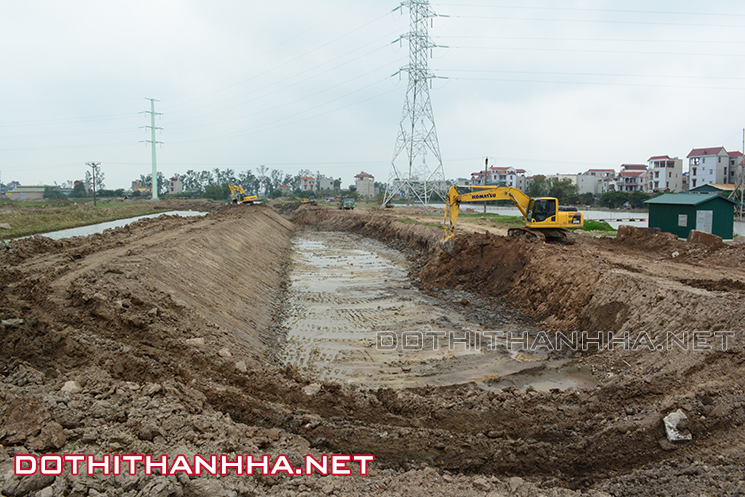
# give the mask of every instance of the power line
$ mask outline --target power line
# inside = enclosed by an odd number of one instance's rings
[[[567,7],[533,7],[521,5],[517,6],[502,5],[490,4],[486,5],[482,4],[458,4],[438,3],[438,5],[446,6],[463,7],[489,8],[502,9],[533,10],[567,11],[580,12],[617,13],[652,14],[669,15],[715,16],[724,17],[745,17],[745,14],[727,13],[687,12],[665,11],[655,11],[622,9],[607,9],[589,8]]]
[[[681,26],[688,27],[704,27],[727,28],[745,28],[745,25],[720,24],[687,23],[665,22],[641,21],[631,21],[600,19],[575,19],[553,18],[534,18],[520,17],[498,16],[466,15],[452,15],[451,18],[462,19],[491,20],[520,21],[543,22],[580,23],[593,23],[647,25]]]

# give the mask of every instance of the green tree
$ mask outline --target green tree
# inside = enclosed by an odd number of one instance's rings
[[[64,194],[61,193],[58,186],[45,186],[43,196],[43,198],[56,198],[63,197],[64,199]]]
[[[634,208],[644,208],[645,206],[644,201],[651,199],[650,195],[646,193],[641,190],[635,190],[628,195],[628,201],[632,206]]]
[[[601,195],[599,199],[599,204],[604,207],[611,208],[619,208],[630,199],[626,192],[616,191],[611,191]]]
[[[548,181],[544,175],[536,175],[531,183],[528,187],[526,193],[529,197],[534,198],[539,197],[543,197],[547,195],[549,187]]]
[[[220,185],[215,184],[209,185],[205,188],[203,196],[205,198],[209,198],[215,200],[223,200],[227,199],[230,195],[230,190],[227,183]]]
[[[571,180],[567,178],[561,179],[551,179],[548,191],[547,196],[557,198],[560,204],[566,204],[578,195],[578,185],[573,184]]]
[[[76,183],[70,195],[70,197],[79,198],[83,198],[87,196],[86,186],[84,182]]]

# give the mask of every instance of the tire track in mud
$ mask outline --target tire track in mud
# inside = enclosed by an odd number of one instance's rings
[[[539,388],[565,388],[577,385],[581,378],[560,377],[550,368],[560,365],[560,361],[549,362],[543,355],[527,355],[501,347],[489,348],[487,343],[478,340],[486,330],[465,315],[412,288],[408,276],[409,264],[401,253],[374,240],[350,233],[305,231],[295,235],[289,288],[284,310],[286,339],[278,356],[280,362],[324,381],[337,380],[364,387],[419,387],[429,385],[448,385],[476,381],[486,385],[525,371],[534,371],[531,381]],[[448,340],[451,336],[462,340],[469,336],[469,345],[458,343],[451,346]]]

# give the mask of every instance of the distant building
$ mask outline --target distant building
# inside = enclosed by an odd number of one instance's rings
[[[645,191],[647,172],[647,166],[643,164],[621,164],[621,173],[620,171],[617,181],[617,187],[618,191],[629,192],[637,191],[638,190]]]
[[[279,188],[280,192],[284,195],[287,195],[292,193],[292,189],[291,185],[282,184]]]
[[[301,176],[301,190],[305,192],[306,191],[314,191],[316,190],[315,185],[315,179],[312,177],[307,176],[303,176],[302,178]]]
[[[734,183],[738,163],[744,155],[740,152],[727,152],[724,147],[711,147],[707,148],[694,149],[688,154],[689,166],[688,174],[689,180],[689,189],[693,189],[708,184],[727,184]]]
[[[682,159],[677,158],[671,158],[667,156],[653,156],[648,159],[648,163],[646,193],[669,192],[683,192],[683,163]]]
[[[604,193],[603,188],[603,181],[610,178],[615,178],[616,174],[614,169],[590,169],[576,176],[576,182],[579,194],[590,193],[594,195],[598,195]]]
[[[320,176],[317,180],[317,187],[318,191],[325,191],[334,190],[334,178],[328,178],[324,176]]]
[[[517,188],[524,191],[527,187],[526,171],[523,169],[519,169],[509,166],[493,166],[488,168],[486,182],[484,182],[484,171],[472,172],[470,182],[471,185],[506,186]]]
[[[44,198],[45,185],[20,185],[7,193],[7,197],[12,200],[40,200]]]
[[[183,192],[183,182],[176,177],[171,177],[168,182],[168,189],[167,194],[177,194]]]
[[[458,178],[457,181],[457,186],[462,187],[466,187],[471,185],[471,181],[469,179],[463,178]]]
[[[376,192],[374,184],[374,177],[370,174],[364,172],[364,171],[359,174],[355,175],[355,185],[357,194],[361,196],[368,197],[375,197],[377,192]]]
[[[563,180],[568,179],[573,185],[577,185],[579,175],[573,174],[555,174],[553,175],[548,175],[547,174],[546,179],[557,180]]]

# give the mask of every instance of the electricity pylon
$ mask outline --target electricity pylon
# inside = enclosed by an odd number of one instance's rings
[[[428,35],[428,19],[438,16],[430,6],[428,0],[405,0],[393,11],[407,7],[410,13],[410,32],[402,35],[397,41],[404,39],[409,41],[409,63],[393,75],[408,72],[408,84],[406,98],[395,144],[391,170],[384,197],[384,205],[394,197],[404,195],[409,202],[415,199],[427,204],[434,193],[444,200],[445,178],[429,91],[429,81],[436,77],[428,68],[428,59],[432,48],[437,47]],[[430,169],[427,160],[428,153],[432,154],[437,163],[434,169]],[[407,161],[397,160],[405,150]]]
[[[144,111],[145,114],[150,114],[151,120],[151,125],[142,127],[151,129],[151,140],[143,140],[148,143],[151,143],[152,155],[152,179],[151,183],[152,201],[158,201],[158,179],[156,157],[156,145],[164,143],[156,140],[156,130],[162,130],[162,127],[155,127],[155,115],[162,115],[162,113],[155,113],[154,103],[159,100],[151,98],[147,98],[151,104],[151,111]]]

